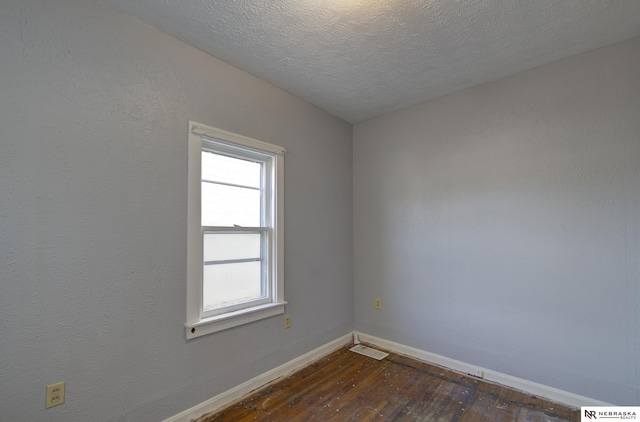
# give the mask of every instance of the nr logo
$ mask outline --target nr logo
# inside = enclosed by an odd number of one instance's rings
[[[591,410],[593,411],[587,410],[585,408],[584,412],[584,416],[587,418],[592,419],[597,419],[596,415],[596,411]]]

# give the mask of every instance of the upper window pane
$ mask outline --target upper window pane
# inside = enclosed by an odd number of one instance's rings
[[[228,184],[250,187],[258,189],[261,187],[262,163],[225,156],[208,151],[202,151],[202,179],[212,181]]]

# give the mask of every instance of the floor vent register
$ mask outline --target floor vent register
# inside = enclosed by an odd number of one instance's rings
[[[390,354],[359,344],[349,349],[351,351],[363,355],[373,358],[377,360],[382,360]]]

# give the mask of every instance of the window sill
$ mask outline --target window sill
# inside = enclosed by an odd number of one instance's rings
[[[202,319],[196,322],[185,324],[186,330],[186,338],[191,339],[223,330],[245,324],[267,318],[284,313],[284,306],[288,303],[284,300],[283,302],[271,303],[211,317]]]

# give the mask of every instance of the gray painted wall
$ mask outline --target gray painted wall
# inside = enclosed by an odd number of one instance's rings
[[[353,330],[352,286],[352,126],[268,84],[115,11],[88,0],[3,0],[0,8],[0,417],[2,421],[155,421],[167,418]],[[284,331],[282,318],[278,317],[186,342],[183,325],[185,321],[187,125],[189,119],[283,146],[286,150],[286,297],[293,328]],[[44,411],[45,384],[67,380],[67,403]]]
[[[640,37],[358,124],[354,128],[354,286],[356,330],[588,397],[622,405],[640,405]],[[374,297],[382,298],[383,310],[374,311]]]
[[[631,40],[357,125],[354,134],[354,241],[352,254],[352,157],[350,125],[259,80],[132,19],[88,0],[3,0],[0,11],[0,408],[1,420],[66,421],[151,421],[169,417],[352,330],[354,303],[357,329],[377,336],[598,399],[623,404],[640,404],[640,258],[640,39]],[[186,132],[190,119],[286,147],[286,296],[293,326],[285,331],[278,317],[186,342],[184,338],[186,254]],[[67,404],[44,411],[44,385],[67,380]],[[373,311],[373,298],[383,299],[383,311]],[[355,282],[352,286],[352,255],[355,260]]]

